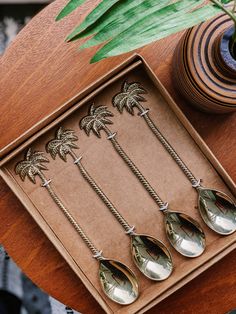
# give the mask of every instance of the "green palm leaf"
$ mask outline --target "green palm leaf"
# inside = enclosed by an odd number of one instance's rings
[[[219,8],[211,5],[207,5],[187,14],[186,6],[190,9],[194,7],[193,1],[187,0],[181,0],[176,3],[151,14],[139,21],[123,32],[119,34],[98,51],[92,59],[91,62],[96,62],[107,57],[114,56],[139,48],[152,42],[163,38],[177,32],[193,26],[219,13]],[[176,11],[173,13],[174,6]]]
[[[98,5],[85,19],[80,25],[76,27],[73,31],[67,38],[67,40],[70,40],[71,39],[79,33],[86,29],[96,22],[99,18],[109,10],[115,3],[119,1],[120,0],[102,0]]]
[[[56,21],[58,21],[65,17],[71,13],[86,1],[87,0],[70,0],[66,6],[62,9],[56,18]]]
[[[221,3],[226,4],[230,3],[232,0],[221,0]]]
[[[232,20],[236,22],[236,16],[228,9],[224,5],[234,1],[230,0],[136,0],[101,0],[101,2],[91,11],[80,25],[75,28],[67,38],[68,41],[75,40],[93,35],[91,38],[80,47],[81,49],[90,47],[101,44],[105,44],[96,54],[90,62],[96,62],[104,58],[117,55],[134,50],[155,41],[185,29],[196,25],[213,17],[223,11],[230,16]],[[57,20],[67,15],[86,0],[71,0],[60,13]]]
[[[104,42],[114,37],[133,25],[139,20],[152,13],[164,7],[172,1],[170,0],[158,0],[160,1],[152,0],[141,1],[138,5],[135,0],[136,6],[127,10],[122,14],[121,10],[118,11],[119,15],[115,13],[110,13],[112,17],[109,21],[106,17],[106,25],[100,29],[97,26],[97,33],[89,40],[80,47],[82,49],[94,46]],[[99,25],[101,28],[101,23]]]
[[[135,19],[138,15],[140,10],[140,5],[145,1],[141,0],[132,1],[128,0],[124,0],[118,2],[95,23],[89,28],[88,28],[74,36],[71,40],[76,40],[80,38],[86,37],[96,33],[97,35],[100,30],[104,37],[104,42],[106,39],[105,33],[107,28],[113,32],[118,30],[120,33],[119,28],[123,26],[125,22],[131,23],[131,17]],[[159,5],[156,0],[146,0],[146,10],[148,10],[155,5]],[[160,0],[159,3],[163,2],[167,3],[172,0]],[[143,9],[141,9],[142,13],[144,13]]]

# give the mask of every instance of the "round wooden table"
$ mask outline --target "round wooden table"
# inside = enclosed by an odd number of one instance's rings
[[[64,39],[75,24],[80,22],[98,1],[87,1],[85,5],[69,17],[59,23],[54,23],[54,18],[60,9],[65,4],[65,0],[57,0],[47,7],[28,24],[0,60],[0,103],[1,107],[0,124],[0,149],[35,124],[43,117],[51,112],[100,76],[123,60],[128,55],[106,60],[90,66],[89,61],[95,50],[91,49],[79,53],[77,49],[78,43],[65,44]],[[83,313],[103,313],[103,311],[55,249],[6,185],[0,180],[0,240],[14,260],[33,281],[47,292],[62,302]],[[213,115],[201,113],[188,106],[173,89],[171,67],[171,62],[174,49],[181,35],[181,33],[140,49],[139,53],[145,57],[162,82],[234,180],[236,180],[236,114],[228,115]],[[234,251],[197,278],[149,311],[149,313],[195,313],[222,314],[236,307],[236,252]]]

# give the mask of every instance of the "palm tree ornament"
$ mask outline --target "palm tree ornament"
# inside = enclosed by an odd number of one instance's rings
[[[203,220],[214,232],[224,235],[232,234],[236,229],[236,206],[234,201],[229,196],[222,192],[214,189],[206,188],[201,185],[201,180],[196,179],[196,178],[175,150],[157,127],[149,116],[149,109],[144,108],[141,103],[147,100],[142,96],[148,92],[138,82],[128,83],[126,80],[121,87],[121,91],[113,97],[112,102],[113,106],[117,108],[120,113],[122,113],[124,108],[131,114],[134,115],[134,108],[136,107],[139,112],[139,116],[144,118],[145,122],[156,137],[161,143],[180,168],[191,183],[193,188],[198,192],[198,209]]]
[[[32,183],[36,184],[35,176],[39,176],[42,182],[42,187],[46,188],[53,200],[60,209],[79,235],[80,235],[83,240],[92,253],[94,258],[99,261],[99,277],[101,286],[104,292],[110,299],[119,304],[126,305],[134,302],[137,298],[139,293],[138,290],[138,284],[137,279],[133,272],[124,264],[116,260],[104,258],[101,251],[98,250],[88,237],[76,220],[65,206],[57,194],[56,194],[51,185],[51,180],[47,179],[43,172],[48,169],[44,164],[50,161],[45,157],[43,152],[35,151],[29,148],[25,155],[25,159],[17,163],[15,169],[15,173],[19,175],[23,182],[27,176]],[[69,148],[70,144],[65,142],[66,147]]]
[[[171,256],[168,250],[162,242],[150,236],[135,233],[135,227],[130,225],[129,224],[105,194],[85,168],[82,163],[82,156],[78,156],[73,150],[79,148],[76,144],[78,138],[73,130],[64,130],[61,126],[57,131],[54,139],[50,140],[46,146],[47,153],[50,153],[54,160],[58,154],[62,160],[67,161],[67,155],[71,156],[75,164],[78,168],[82,176],[92,188],[104,203],[124,229],[126,234],[130,236],[131,242],[131,254],[135,264],[142,273],[151,280],[159,281],[167,279],[171,274],[173,267]],[[99,133],[101,120],[99,118],[95,125],[95,132]],[[108,121],[101,115],[102,122]]]
[[[101,131],[105,132],[109,141],[111,142],[115,150],[128,166],[141,183],[146,190],[164,214],[165,226],[167,237],[174,248],[181,254],[188,257],[196,257],[202,254],[205,248],[205,236],[203,231],[197,222],[190,217],[182,213],[172,211],[168,210],[168,203],[164,202],[163,201],[134,163],[128,156],[116,139],[117,133],[111,131],[107,126],[113,123],[109,118],[114,115],[108,110],[106,106],[100,106],[96,107],[92,104],[89,110],[89,114],[80,120],[80,128],[84,130],[88,136],[92,131],[96,136],[101,137]]]

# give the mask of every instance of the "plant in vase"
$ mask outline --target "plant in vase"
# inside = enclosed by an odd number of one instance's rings
[[[203,0],[138,0],[134,1],[126,0],[121,1],[117,0],[101,0],[97,5],[85,18],[80,25],[76,26],[66,39],[68,41],[75,41],[84,38],[89,38],[80,46],[80,50],[94,46],[102,45],[91,59],[91,63],[99,61],[105,58],[122,54],[134,50],[175,33],[192,27],[213,18],[217,19],[220,13],[225,13],[227,23],[218,23],[214,30],[216,35],[214,39],[215,45],[210,52],[210,61],[206,73],[209,71],[214,78],[220,76],[232,77],[236,78],[235,44],[236,42],[236,16],[234,12],[236,5],[236,0],[211,0],[207,1]],[[235,100],[224,94],[222,85],[224,80],[228,80],[223,77],[220,82],[214,82],[218,92],[202,90],[200,82],[192,85],[198,85],[197,91],[192,87],[193,90],[186,92],[185,95],[189,100],[193,100],[195,95],[197,99],[196,105],[201,104],[206,109],[212,110],[215,104],[219,105],[215,111],[219,112],[235,110],[236,106]],[[70,0],[58,15],[56,21],[61,20],[87,1],[83,0]],[[180,51],[175,60],[177,75],[185,76],[181,65],[186,68],[182,55]],[[185,91],[190,80],[196,82],[195,74],[190,74],[191,78],[187,81],[179,82],[178,89]],[[201,63],[196,65],[196,73],[200,72],[199,77],[203,76],[202,80],[206,79],[200,68],[203,67]],[[211,69],[210,63],[216,63],[217,70],[222,74],[215,73],[216,69]],[[222,38],[218,38],[225,30],[226,27],[231,29]],[[207,43],[203,43],[201,50],[204,53]],[[232,93],[232,82],[230,82],[229,93]],[[195,47],[196,54],[200,47]],[[180,44],[177,50],[183,49]],[[190,66],[195,66],[193,61]],[[222,97],[217,98],[217,93]],[[206,83],[206,90],[209,83]],[[203,30],[199,36],[205,31]]]
[[[234,24],[234,29],[236,24],[236,18],[234,11],[236,5],[236,1],[228,0],[212,0],[208,1],[200,0],[180,0],[176,1],[170,0],[144,0],[132,1],[126,0],[122,1],[114,0],[102,0],[86,17],[80,25],[75,27],[73,31],[67,36],[67,41],[73,41],[93,35],[80,48],[87,48],[101,44],[105,44],[95,55],[90,62],[95,62],[107,57],[118,55],[141,47],[147,44],[182,30],[196,25],[213,17],[223,11],[230,17]],[[70,0],[55,19],[58,21],[65,17],[83,4],[86,0]],[[230,44],[232,53],[234,53],[233,47],[236,41],[236,31],[234,30]],[[231,2],[235,3],[232,10],[225,5]]]

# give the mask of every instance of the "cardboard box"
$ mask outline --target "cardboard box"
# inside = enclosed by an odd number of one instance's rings
[[[24,135],[27,141],[16,146],[12,152],[7,154],[1,162],[1,175],[70,266],[107,313],[143,313],[191,280],[235,248],[235,234],[225,237],[215,234],[203,223],[196,208],[197,194],[185,176],[139,116],[133,116],[125,111],[121,114],[111,104],[112,96],[119,92],[124,80],[140,82],[147,91],[145,106],[150,109],[150,116],[177,151],[196,176],[203,179],[203,185],[221,190],[232,196],[236,194],[236,187],[234,183],[175,103],[145,61],[139,56],[135,55],[70,100],[50,116],[44,118],[50,122],[31,137],[30,130]],[[92,258],[89,250],[48,194],[41,186],[39,177],[34,185],[27,178],[24,183],[15,173],[14,169],[17,162],[23,159],[24,152],[28,147],[45,152],[45,146],[54,136],[59,126],[74,130],[78,136],[79,155],[83,155],[83,165],[130,224],[136,226],[137,232],[149,234],[163,241],[171,251],[175,267],[174,271],[170,278],[162,282],[153,282],[144,277],[135,267],[130,257],[130,239],[124,233],[122,228],[93,190],[82,177],[69,155],[66,164],[58,157],[54,162],[48,153],[47,157],[51,160],[45,175],[52,180],[53,187],[97,247],[103,250],[105,256],[122,261],[136,273],[140,283],[140,297],[136,302],[128,306],[122,306],[114,303],[105,296],[100,287],[98,276],[98,265],[96,260]],[[127,153],[164,200],[168,201],[172,209],[186,213],[198,220],[206,233],[207,247],[203,255],[194,259],[185,258],[173,250],[167,240],[165,234],[162,215],[157,206],[123,161],[117,154],[103,132],[101,139],[92,134],[88,137],[79,127],[79,120],[86,115],[92,102],[96,105],[106,105],[114,114],[110,128],[117,133],[117,139]]]

